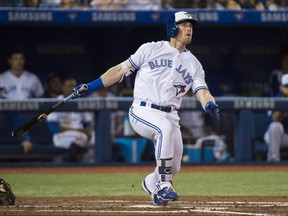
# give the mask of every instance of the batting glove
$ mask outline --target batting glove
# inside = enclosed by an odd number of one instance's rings
[[[205,106],[205,112],[206,112],[211,116],[218,120],[220,119],[219,113],[219,109],[218,105],[211,101],[209,101]]]
[[[80,97],[86,95],[85,93],[87,92],[80,91],[80,89],[82,86],[82,84],[81,84],[77,86],[73,89],[72,94],[73,94],[72,99],[75,99]]]

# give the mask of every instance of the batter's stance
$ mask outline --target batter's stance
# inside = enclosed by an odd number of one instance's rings
[[[191,87],[194,94],[201,104],[204,110],[217,119],[219,119],[219,110],[214,98],[209,91],[205,79],[205,74],[201,64],[198,60],[185,46],[191,43],[194,27],[199,23],[186,12],[182,11],[174,14],[167,22],[167,33],[170,40],[166,41],[153,42],[144,44],[132,55],[125,61],[111,68],[107,71],[99,78],[87,84],[89,89],[88,93],[101,88],[109,86],[117,82],[121,82],[124,76],[137,72],[135,81],[134,96],[134,100],[129,112],[130,123],[135,131],[140,135],[146,138],[154,141],[156,165],[155,171],[148,175],[142,182],[143,189],[151,196],[154,204],[159,205],[167,205],[169,201],[174,201],[179,198],[172,186],[173,177],[179,172],[183,150],[183,146],[179,123],[179,118],[177,109],[179,109],[182,101],[182,97]],[[77,86],[74,90],[74,98],[81,97]]]

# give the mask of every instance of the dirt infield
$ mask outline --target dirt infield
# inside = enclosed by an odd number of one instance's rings
[[[88,197],[36,198],[30,198],[18,197],[17,202],[15,206],[4,206],[0,207],[0,215],[7,216],[41,216],[45,215],[54,216],[62,216],[89,215],[117,216],[132,215],[155,215],[159,216],[166,215],[172,216],[177,215],[206,215],[210,216],[219,215],[246,215],[257,216],[288,215],[288,197],[181,197],[178,201],[169,203],[167,207],[162,207],[154,206],[147,196],[137,196],[123,197],[117,196],[115,197]],[[45,168],[1,168],[0,173],[80,173],[123,172],[150,172],[152,167],[67,167],[66,168],[60,167],[55,168],[51,167]],[[217,172],[230,171],[288,171],[288,166],[231,166],[184,166],[181,172],[198,172],[213,171]]]
[[[218,215],[249,215],[254,216],[283,215],[283,216],[288,214],[288,205],[287,198],[271,198],[235,197],[231,198],[187,197],[181,197],[178,201],[170,203],[165,207],[160,207],[152,205],[150,201],[148,201],[146,197],[96,197],[74,198],[38,198],[28,199],[20,198],[15,206],[5,207],[0,207],[0,215],[7,216],[40,216],[44,215],[55,216],[60,216],[89,215],[101,215],[106,216],[110,215],[114,216],[135,215],[157,215],[161,216],[167,215],[171,216],[178,215],[207,215],[211,216]]]

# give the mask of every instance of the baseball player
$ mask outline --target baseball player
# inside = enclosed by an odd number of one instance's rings
[[[287,111],[283,110],[281,111],[277,110],[272,113],[272,121],[268,127],[268,128],[264,135],[264,139],[267,144],[268,144],[267,161],[270,162],[276,162],[280,161],[280,148],[283,146],[288,146],[288,142],[287,123]],[[288,97],[288,74],[284,74],[281,79],[281,84],[279,88],[280,92],[279,94],[278,92],[278,97]],[[286,127],[286,132],[285,130]]]
[[[43,95],[44,91],[42,84],[38,77],[34,74],[25,70],[24,71],[25,60],[24,51],[20,49],[15,49],[10,52],[8,59],[8,64],[10,65],[10,69],[0,74],[0,79],[3,84],[3,98],[8,99],[24,99],[36,97],[39,97]],[[30,142],[29,135],[27,134],[21,137],[21,144],[23,148],[25,153],[29,152],[32,148],[32,143]],[[21,125],[21,118],[17,113],[12,113],[11,117],[16,127]]]
[[[93,129],[93,113],[89,112],[52,112],[46,119],[50,130],[53,134],[53,142],[56,147],[67,149],[67,154],[63,156],[63,161],[70,162],[82,160],[82,157],[85,152],[88,143],[91,138]],[[62,89],[63,95],[58,96],[59,99],[62,99],[70,94],[72,90],[76,87],[77,83],[74,78],[66,78],[63,80]]]
[[[129,116],[130,122],[134,130],[140,135],[146,138],[154,141],[155,151],[156,166],[155,170],[144,179],[142,183],[143,188],[151,197],[155,205],[167,205],[169,201],[174,201],[178,199],[178,195],[173,188],[172,183],[173,179],[180,169],[183,146],[179,123],[179,118],[177,110],[180,108],[183,94],[184,96],[191,87],[194,94],[201,104],[204,110],[219,120],[219,109],[214,98],[209,91],[205,79],[205,74],[201,64],[198,60],[186,47],[192,40],[193,31],[198,22],[188,13],[183,10],[172,15],[167,22],[167,33],[170,40],[147,43],[145,43],[132,55],[125,61],[111,68],[100,77],[92,82],[88,83],[88,94],[92,91],[109,86],[117,82],[121,82],[124,76],[128,76],[129,74],[136,73],[134,92],[134,100],[129,112]],[[79,86],[74,91],[74,99],[81,96]]]
[[[288,74],[288,47],[284,47],[281,56],[281,67],[282,68],[273,70],[269,77],[270,90],[271,96],[277,96],[277,95],[279,92],[279,87],[281,84],[281,79],[284,74]]]

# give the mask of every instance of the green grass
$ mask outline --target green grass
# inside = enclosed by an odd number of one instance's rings
[[[85,174],[5,174],[0,176],[10,183],[16,196],[21,197],[44,197],[79,196],[143,196],[147,194],[142,190],[141,183],[146,174],[144,173],[129,173],[93,174],[89,173]],[[174,189],[182,196],[288,196],[288,172],[272,172],[206,172],[184,173],[178,174],[174,181]]]

